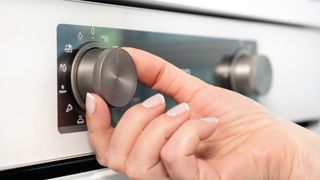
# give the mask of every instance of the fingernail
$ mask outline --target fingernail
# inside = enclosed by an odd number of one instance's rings
[[[96,105],[95,104],[95,98],[92,94],[88,93],[86,95],[86,111],[87,115],[92,116],[94,114]]]
[[[185,112],[189,111],[189,105],[186,103],[182,103],[178,105],[177,105],[166,112],[167,115],[170,116],[177,116]]]
[[[145,100],[142,104],[145,108],[152,108],[156,107],[165,102],[164,96],[161,94],[157,94],[153,96],[152,96]]]
[[[218,119],[213,117],[207,117],[205,118],[201,118],[202,121],[209,123],[218,123]]]

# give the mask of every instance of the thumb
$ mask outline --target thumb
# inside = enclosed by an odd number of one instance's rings
[[[109,109],[107,105],[104,100],[97,95],[89,93],[87,93],[86,100],[86,120],[88,131],[89,138],[93,149],[95,151],[97,160],[101,165],[105,165],[104,158],[103,158],[110,139],[112,134],[113,129],[111,126],[111,121]]]

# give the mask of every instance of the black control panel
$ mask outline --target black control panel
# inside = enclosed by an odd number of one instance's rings
[[[86,131],[85,116],[85,112],[82,105],[77,100],[72,86],[71,77],[75,60],[80,49],[90,43],[99,44],[100,48],[111,49],[116,49],[119,47],[132,47],[142,49],[159,56],[180,68],[187,73],[196,76],[205,81],[211,84],[224,87],[230,89],[238,88],[240,84],[245,84],[252,81],[251,74],[242,74],[238,72],[239,67],[248,67],[255,68],[257,59],[264,62],[262,69],[266,69],[264,57],[257,56],[257,49],[255,41],[226,39],[207,37],[186,35],[161,33],[101,27],[60,24],[57,28],[57,74],[58,82],[57,86],[58,110],[58,129],[60,133],[66,133],[82,131]],[[112,126],[115,126],[124,112],[131,106],[141,102],[156,92],[149,89],[138,83],[135,88],[136,90],[130,99],[124,107],[111,107]],[[253,84],[249,84],[245,92],[253,92],[246,95],[254,97],[255,89],[250,89]],[[166,97],[167,108],[171,107],[176,103]],[[267,81],[264,77],[268,76],[262,76],[263,81]],[[268,86],[264,83],[262,88]],[[76,82],[81,85],[82,81]],[[256,69],[261,69],[261,65]],[[264,71],[264,74],[269,73]],[[84,80],[87,77],[83,76]]]

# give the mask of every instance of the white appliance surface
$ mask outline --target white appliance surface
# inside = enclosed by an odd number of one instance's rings
[[[108,169],[102,168],[104,169],[100,169],[86,172],[64,176],[56,178],[51,179],[54,180],[75,180],[73,179],[82,180],[127,180],[129,179],[125,176],[117,173],[109,169]]]
[[[108,27],[205,36],[224,38],[253,40],[258,42],[258,49],[261,54],[266,54],[271,60],[274,72],[274,79],[271,91],[267,96],[261,98],[261,102],[277,115],[292,120],[320,117],[320,85],[319,81],[320,73],[320,31],[315,29],[300,28],[216,18],[212,17],[143,9],[113,5],[80,2],[62,1],[19,1],[5,0],[0,2],[0,50],[2,54],[0,64],[0,90],[1,98],[0,111],[1,116],[0,143],[0,169],[4,169],[90,154],[92,153],[87,137],[87,132],[60,134],[57,129],[57,71],[56,33],[57,25],[61,23],[93,26]]]
[[[249,18],[260,20],[266,20],[279,22],[286,23],[290,23],[302,25],[307,26],[311,26],[320,28],[320,0],[236,0],[238,1],[230,0],[203,0],[199,1],[189,0],[128,0],[126,1],[138,2],[148,4],[157,5],[187,9],[188,10],[194,10],[207,13],[213,13],[221,15]]]

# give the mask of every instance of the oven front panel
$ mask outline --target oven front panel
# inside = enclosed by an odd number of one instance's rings
[[[91,28],[91,27],[122,30],[116,32],[152,32],[174,34],[178,37],[193,37],[209,39],[213,41],[225,40],[231,44],[232,51],[239,47],[239,41],[254,45],[252,50],[268,56],[271,61],[274,75],[271,90],[268,95],[259,98],[259,101],[275,114],[290,120],[298,120],[319,117],[320,97],[319,69],[320,65],[320,30],[265,24],[216,18],[212,17],[143,9],[113,5],[64,1],[2,1],[0,8],[0,47],[2,55],[0,77],[1,86],[0,91],[2,95],[0,108],[2,116],[1,120],[2,126],[0,133],[1,148],[0,153],[0,169],[6,169],[62,159],[92,154],[86,131],[67,133],[59,133],[58,128],[58,107],[60,103],[57,97],[59,88],[58,71],[58,55],[57,47],[61,49],[66,44],[59,44],[56,38],[60,36],[58,27],[63,23],[71,29],[68,25],[78,25],[75,27]],[[134,38],[131,42],[119,41],[113,45],[118,46],[126,45],[144,49],[169,60],[184,69],[190,68],[190,66],[183,67],[188,61],[180,63],[177,53],[163,53],[163,49],[158,49],[158,45],[147,47],[140,43]],[[200,74],[194,67],[190,72],[209,82],[213,80],[209,73]],[[141,101],[148,95],[142,93]],[[81,43],[72,46],[77,48]],[[203,62],[214,63],[214,61],[204,61]],[[176,52],[172,45],[172,51]]]
[[[225,81],[224,85],[215,74],[215,71],[219,65],[226,61],[230,61],[237,52],[244,49],[252,54],[256,54],[256,43],[251,41],[226,39],[198,36],[163,33],[144,31],[117,29],[113,28],[89,26],[84,26],[64,24],[59,24],[57,28],[57,68],[58,80],[57,84],[58,104],[58,125],[57,129],[61,133],[69,133],[73,132],[86,131],[85,119],[85,112],[79,105],[74,95],[71,80],[71,73],[73,66],[75,57],[78,53],[80,48],[89,43],[97,42],[106,48],[129,47],[133,47],[147,51],[157,55],[167,60],[182,70],[203,80],[210,84],[230,88]],[[156,93],[140,84],[138,84],[135,94],[131,100],[126,106],[117,108],[111,108],[112,125],[115,126],[124,112],[133,105],[141,102]],[[167,109],[171,108],[176,103],[166,96]]]

